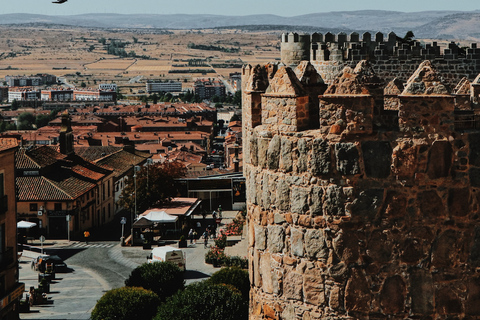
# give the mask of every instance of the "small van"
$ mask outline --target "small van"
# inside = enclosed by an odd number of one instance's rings
[[[149,263],[167,261],[171,262],[177,265],[181,270],[186,271],[186,254],[180,249],[170,246],[164,246],[162,247],[153,248],[151,254],[147,258]]]

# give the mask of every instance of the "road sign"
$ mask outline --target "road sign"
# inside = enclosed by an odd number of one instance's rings
[[[216,221],[217,224],[220,224],[222,220],[221,218],[217,218]]]
[[[39,239],[41,243],[45,242],[45,238],[42,234],[42,237],[41,235]]]
[[[125,224],[127,223],[126,217],[121,217],[121,219],[120,223],[124,225]]]

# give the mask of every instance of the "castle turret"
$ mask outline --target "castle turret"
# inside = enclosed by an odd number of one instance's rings
[[[60,132],[59,141],[60,147],[60,151],[62,154],[69,155],[74,153],[74,140],[73,131],[71,126],[71,122],[69,114],[65,111],[62,115],[62,122]]]
[[[282,34],[281,49],[281,61],[287,66],[296,67],[302,60],[310,60],[310,35],[306,34],[288,33],[290,34]]]

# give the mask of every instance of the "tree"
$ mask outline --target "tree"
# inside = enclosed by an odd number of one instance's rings
[[[236,91],[232,99],[232,104],[239,106],[241,109],[242,105],[242,96],[241,91]]]
[[[130,275],[125,281],[125,285],[129,287],[141,287],[152,291],[163,301],[174,294],[179,290],[183,290],[184,286],[184,280],[183,273],[178,266],[170,262],[155,262],[153,263],[146,263],[141,265],[133,270]]]
[[[33,129],[33,124],[35,124],[36,117],[31,113],[27,112],[24,112],[20,114],[17,121],[18,121],[18,129],[21,130],[29,130]]]
[[[141,212],[151,207],[159,206],[170,201],[174,197],[178,195],[177,185],[176,187],[175,179],[182,177],[186,174],[186,169],[180,162],[165,162],[163,163],[157,163],[141,167],[141,169],[136,174],[137,209]],[[135,180],[132,173],[128,178],[125,188],[123,189],[121,197],[118,204],[127,209],[134,209],[135,198],[132,196],[135,192]]]
[[[134,287],[124,287],[108,291],[99,299],[91,314],[91,320],[122,320],[143,319],[148,320],[152,319],[155,315],[160,302],[159,297],[152,291]]]
[[[245,302],[248,303],[249,299],[250,284],[248,271],[242,269],[238,267],[227,267],[220,270],[215,273],[206,281],[213,284],[225,284],[233,286],[240,291]]]
[[[20,103],[15,99],[14,99],[11,104],[11,108],[12,110],[16,110],[20,107]]]
[[[81,85],[79,85],[83,88],[85,88],[87,86],[85,82],[81,82]]]
[[[152,98],[153,104],[157,104],[159,99],[158,95],[155,93],[152,95]]]
[[[49,121],[51,120],[49,115],[41,114],[37,116],[35,120],[35,124],[37,128],[40,128],[48,125]]]
[[[228,285],[215,285],[205,281],[189,284],[185,290],[178,292],[159,307],[155,320],[178,320],[191,319],[214,320],[222,319],[223,320],[239,320],[248,319],[248,304],[243,299],[241,295],[236,289],[232,288]]]

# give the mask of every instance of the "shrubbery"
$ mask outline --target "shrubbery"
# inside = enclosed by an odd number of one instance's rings
[[[249,276],[248,271],[242,269],[237,267],[227,267],[220,270],[215,273],[206,281],[213,284],[222,284],[231,285],[238,289],[241,293],[244,300],[248,303],[249,299],[249,293],[250,287]]]
[[[184,289],[184,283],[183,272],[178,267],[178,266],[170,262],[156,262],[152,263],[145,263],[133,270],[130,275],[125,281],[125,285],[131,287],[140,287],[151,290],[157,294],[159,298],[163,301],[174,294],[179,290]]]
[[[248,319],[248,305],[240,294],[234,290],[229,289],[229,285],[215,285],[208,282],[204,281],[188,285],[183,291],[179,291],[159,307],[155,320],[182,320],[191,319],[214,320],[239,320]]]
[[[91,319],[94,320],[148,320],[152,319],[155,315],[160,302],[159,297],[153,292],[142,288],[132,287],[121,287],[123,288],[114,289],[107,292],[99,299],[91,314]]]

